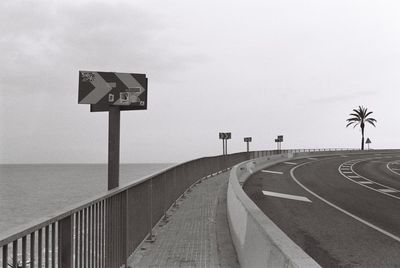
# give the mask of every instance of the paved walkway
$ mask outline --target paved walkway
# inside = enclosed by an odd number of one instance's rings
[[[226,191],[229,172],[226,172],[219,175],[203,180],[201,183],[197,183],[184,197],[177,201],[177,203],[167,214],[167,220],[163,220],[154,228],[155,240],[153,243],[145,242],[141,246],[129,260],[129,267],[239,267],[235,251],[232,244],[226,214]]]

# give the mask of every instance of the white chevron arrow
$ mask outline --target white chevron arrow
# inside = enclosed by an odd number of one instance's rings
[[[93,72],[95,78],[90,81],[90,82],[95,88],[85,97],[78,103],[83,104],[95,104],[99,102],[103,97],[111,91],[113,87],[117,87],[115,82],[106,82],[97,72]]]

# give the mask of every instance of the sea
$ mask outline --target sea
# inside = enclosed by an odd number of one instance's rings
[[[107,192],[107,164],[2,164],[0,167],[0,234],[5,233],[16,228],[21,225],[26,225],[33,221],[50,216],[55,215],[61,210],[100,194]],[[151,174],[155,173],[173,165],[164,163],[147,164],[120,164],[120,185],[124,185]]]

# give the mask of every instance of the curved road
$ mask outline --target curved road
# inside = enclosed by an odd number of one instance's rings
[[[295,159],[269,167],[252,175],[246,182],[243,188],[248,195],[292,240],[302,248],[323,267],[400,267],[400,153],[394,154],[376,154],[372,152],[361,155],[345,155],[300,159]]]

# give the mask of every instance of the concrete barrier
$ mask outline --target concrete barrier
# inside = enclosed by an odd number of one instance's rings
[[[268,166],[278,163],[293,157],[292,153],[259,158],[244,162],[234,166],[231,170],[227,194],[227,206],[228,220],[232,238],[238,257],[241,267],[304,267],[311,268],[320,266],[298,246],[281,230],[264,214],[244,192],[241,186],[248,177],[253,173]]]

